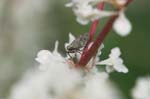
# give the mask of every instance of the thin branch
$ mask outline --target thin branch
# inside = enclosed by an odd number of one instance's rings
[[[91,41],[92,41],[95,33],[100,20],[96,19],[92,24],[91,28],[90,29],[89,35],[89,39],[86,45],[83,50],[82,56],[85,54]],[[102,10],[104,6],[104,2],[102,2],[98,4],[98,9],[101,10]]]
[[[77,64],[78,67],[83,66],[85,66],[96,53],[99,47],[102,43],[111,29],[114,22],[118,16],[119,15],[115,15],[111,17],[110,18],[102,30],[99,34],[97,38],[89,49],[87,47],[84,49],[87,49],[83,51],[83,54],[82,54],[80,59],[78,63]],[[93,36],[96,29],[98,22],[97,24],[97,20],[95,23],[93,23],[92,29],[90,33],[92,33],[89,35]],[[124,6],[125,7],[134,0],[128,0]],[[122,9],[117,9],[120,10]],[[87,45],[88,47],[88,44]]]
[[[112,16],[110,19],[99,34],[97,39],[95,41],[91,47],[86,53],[85,55],[84,53],[83,57],[82,55],[80,60],[77,65],[78,66],[85,66],[89,61],[92,57],[97,51],[99,47],[102,43],[106,36],[108,34],[112,27],[113,23],[117,17],[118,16]]]

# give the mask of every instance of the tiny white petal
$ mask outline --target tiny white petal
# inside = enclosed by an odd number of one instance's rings
[[[99,13],[98,9],[93,8],[91,5],[87,5],[85,4],[83,5],[77,9],[74,9],[74,12],[77,17],[76,21],[77,19],[77,23],[78,21],[81,25],[85,25],[89,23],[89,21],[93,21],[92,20],[98,19],[99,15]]]
[[[115,66],[114,65],[115,70],[119,72],[126,73],[128,73],[128,69],[123,65],[122,64]]]
[[[119,47],[116,47],[112,49],[110,54],[109,57],[119,57],[121,55],[121,51],[120,51]]]
[[[35,60],[42,64],[48,63],[50,59],[51,53],[50,51],[46,50],[41,50],[39,53],[38,51],[37,58],[35,58]]]
[[[101,11],[97,8],[94,6],[101,2],[106,1],[104,0],[72,0],[72,2],[66,4],[67,7],[72,7],[73,11],[77,18],[76,17],[76,21],[82,25],[86,25],[91,21],[93,21],[97,19],[106,17],[111,16],[115,14],[113,11]]]
[[[102,60],[102,61],[95,63],[98,65],[113,65],[110,59],[109,58],[105,60]]]
[[[106,11],[102,10],[100,11],[99,12],[99,18],[102,18],[111,16],[117,14],[115,12],[111,11]]]
[[[120,57],[121,53],[119,48],[117,47],[116,47],[112,49],[110,55],[109,53],[109,58],[102,61],[95,63],[98,65],[106,65],[106,71],[109,73],[115,70],[115,71],[125,73],[129,72],[128,71],[128,70],[123,63],[122,57],[121,59]]]
[[[52,52],[57,53],[58,51],[59,42],[57,40],[55,43],[54,51]]]
[[[119,16],[116,20],[113,25],[113,27],[117,34],[121,36],[126,36],[131,32],[132,28],[132,27],[130,22],[124,14],[123,12],[120,12]]]

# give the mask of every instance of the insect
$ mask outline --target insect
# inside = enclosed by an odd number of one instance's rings
[[[80,54],[81,48],[85,47],[86,44],[89,38],[89,34],[88,33],[84,33],[86,34],[81,35],[77,38],[74,40],[73,40],[71,44],[67,46],[67,52],[71,58],[70,52],[71,53],[74,53],[79,52]]]

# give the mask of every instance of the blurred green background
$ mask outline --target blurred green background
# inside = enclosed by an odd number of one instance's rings
[[[64,43],[68,41],[68,33],[71,32],[76,36],[89,31],[90,24],[86,26],[82,26],[76,22],[75,17],[71,9],[64,6],[69,0],[10,0],[0,0],[0,97],[5,97],[9,95],[9,91],[12,85],[20,79],[26,70],[30,68],[37,68],[36,66],[37,64],[34,59],[36,55],[39,50],[44,49],[53,50],[55,40],[60,40],[59,52],[63,55],[65,55]],[[135,0],[128,8],[126,12],[127,16],[132,23],[133,29],[131,33],[128,37],[123,37],[123,38],[119,36],[112,30],[107,37],[104,42],[105,46],[101,59],[106,59],[110,51],[113,47],[119,46],[122,52],[122,56],[126,65],[129,69],[129,73],[125,74],[119,73],[112,73],[110,77],[117,85],[121,90],[126,97],[126,99],[131,99],[130,92],[135,83],[136,78],[142,76],[150,75],[150,15],[150,0]],[[100,31],[106,20],[102,20],[101,24],[97,30],[97,34]]]

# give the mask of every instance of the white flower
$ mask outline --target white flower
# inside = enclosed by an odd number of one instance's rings
[[[89,21],[93,20],[98,19],[99,12],[98,9],[91,8],[93,7],[89,5],[84,5],[78,9],[74,9],[74,12],[77,17],[76,21],[77,19],[77,23],[78,22],[83,25],[85,25],[89,23]]]
[[[48,63],[51,55],[50,51],[46,50],[41,50],[43,51],[38,52],[37,57],[35,60],[42,64]]]
[[[120,94],[108,79],[108,74],[105,72],[100,72],[96,67],[92,68],[89,72],[86,72],[81,69],[77,69],[73,67],[71,63],[59,54],[57,50],[58,46],[58,42],[55,43],[55,48],[53,52],[47,50],[43,50],[39,52],[36,59],[40,64],[40,69],[42,68],[46,68],[45,71],[37,70],[33,70],[29,72],[27,72],[25,76],[18,83],[14,85],[11,91],[10,99],[98,99],[102,98],[107,99],[119,99],[121,98],[119,94]],[[70,33],[70,40],[71,42],[74,38]]]
[[[37,56],[38,57],[34,59],[37,61],[41,64],[39,68],[42,70],[44,70],[48,69],[47,63],[48,64],[52,64],[51,61],[65,62],[63,61],[65,61],[57,51],[58,45],[58,41],[55,42],[55,47],[53,52],[51,52],[47,50],[42,50],[38,52]],[[57,60],[56,58],[57,56]]]
[[[105,11],[99,11],[98,9],[94,8],[90,7],[92,6],[88,6],[84,7],[83,5],[83,8],[75,10],[74,11],[74,12],[77,17],[77,19],[76,19],[78,23],[80,23],[82,25],[87,25],[90,21],[94,21],[94,20],[106,17],[110,16],[114,14],[115,14],[115,12]]]
[[[73,10],[75,14],[77,17],[76,19],[78,23],[82,24],[80,25],[85,25],[89,23],[91,21],[95,21],[93,20],[99,19],[101,18],[110,16],[115,14],[115,12],[109,11],[101,11],[94,7],[93,6],[93,5],[91,4],[96,3],[103,1],[104,0],[72,0],[72,2],[67,4],[66,6],[69,7],[73,7]]]
[[[142,78],[138,78],[136,82],[136,84],[132,91],[132,95],[134,99],[150,99],[150,77],[140,77]]]
[[[94,20],[102,18],[111,16],[117,14],[119,14],[119,16],[115,21],[113,25],[113,27],[117,34],[121,36],[126,36],[131,32],[132,28],[132,26],[130,22],[127,18],[124,13],[124,8],[123,8],[119,11],[113,11],[99,10],[97,7],[96,9],[94,4],[98,4],[98,3],[103,1],[104,2],[113,2],[118,4],[116,5],[123,5],[128,1],[126,0],[117,0],[113,1],[105,0],[71,0],[73,1],[65,5],[68,7],[72,7],[73,9],[73,11],[77,18],[76,17],[77,22],[81,24],[82,25],[87,25],[90,21],[94,21]]]
[[[107,72],[111,72],[115,70],[116,71],[126,73],[128,72],[128,70],[123,63],[123,61],[120,57],[121,53],[119,48],[117,47],[112,49],[110,55],[109,53],[109,58],[105,60],[98,62],[97,65],[106,65],[106,70]]]
[[[37,72],[27,72],[27,74],[18,84],[14,85],[10,98],[11,99],[52,99],[57,98],[61,99],[65,99],[67,98],[63,98],[71,91],[75,89],[78,84],[82,81],[81,76],[82,78],[82,72],[79,71],[79,70],[72,68],[71,67],[67,62],[67,60],[60,55],[57,50],[58,44],[58,42],[55,43],[55,48],[53,52],[45,50],[40,51],[37,56],[39,56],[35,59],[39,62],[40,62],[40,71],[33,70]],[[41,71],[41,68],[46,68],[46,70],[45,71]]]
[[[131,32],[132,28],[132,26],[130,22],[127,18],[124,13],[124,11],[121,11],[119,14],[119,16],[115,21],[113,25],[113,27],[117,34],[121,36],[126,36]]]

